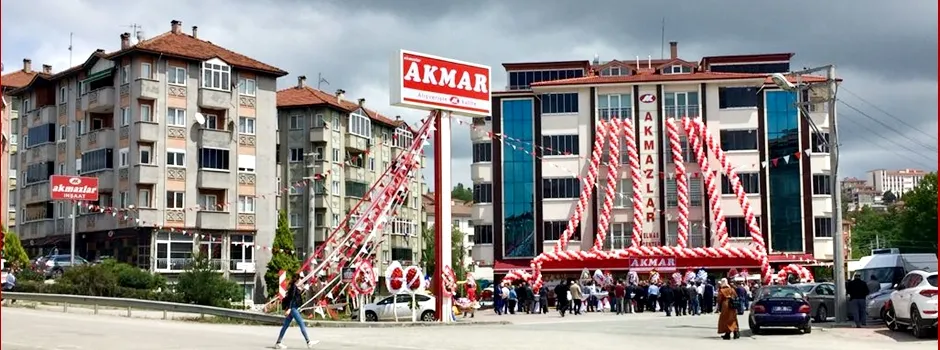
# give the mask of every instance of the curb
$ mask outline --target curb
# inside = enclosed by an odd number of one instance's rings
[[[314,321],[306,320],[306,325],[310,327],[329,328],[405,328],[428,327],[455,327],[478,326],[509,325],[513,323],[506,321],[493,321],[471,322],[454,322],[450,323],[428,322],[356,322],[334,321]]]

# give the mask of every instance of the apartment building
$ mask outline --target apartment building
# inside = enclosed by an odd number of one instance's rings
[[[278,208],[288,213],[290,224],[295,233],[295,245],[299,252],[313,253],[349,214],[352,223],[359,217],[353,210],[361,199],[367,199],[358,210],[364,210],[367,206],[369,190],[401,152],[415,142],[416,132],[399,117],[389,118],[365,106],[365,98],[354,102],[345,99],[345,91],[339,90],[331,94],[307,85],[306,77],[300,75],[296,85],[277,92],[278,123],[277,144],[277,183],[288,184],[312,180],[312,186],[293,186],[278,198]],[[400,261],[403,265],[416,264],[420,261],[421,240],[420,227],[422,212],[420,196],[425,187],[419,174],[409,184],[409,195],[386,225],[379,251],[375,252],[375,266],[381,272],[390,261]]]
[[[11,72],[4,73],[0,79],[3,103],[2,112],[2,150],[0,161],[0,170],[7,175],[0,178],[0,187],[3,191],[0,200],[0,208],[9,208],[0,213],[3,225],[15,231],[17,198],[16,194],[18,166],[17,155],[19,143],[19,114],[23,103],[17,96],[10,96],[8,92],[22,87],[29,83],[39,72],[32,69],[32,60],[26,57],[23,61],[21,68]],[[50,70],[52,66],[44,65]]]
[[[873,186],[874,190],[882,194],[889,191],[899,197],[905,193],[912,190],[919,185],[919,184],[928,173],[927,171],[916,169],[902,169],[898,170],[876,169],[867,172],[869,183]]]
[[[665,118],[701,117],[734,164],[757,215],[774,264],[806,258],[831,259],[832,246],[830,210],[833,191],[829,185],[829,154],[824,142],[830,121],[823,108],[810,108],[809,117],[824,134],[814,138],[808,120],[798,116],[797,93],[778,89],[767,77],[774,72],[789,72],[792,53],[705,57],[695,62],[678,57],[678,43],[670,43],[670,57],[662,60],[636,60],[540,62],[503,64],[509,83],[508,90],[493,93],[493,116],[476,120],[477,129],[470,134],[474,152],[470,175],[473,182],[474,259],[494,267],[497,275],[516,268],[527,268],[530,259],[555,245],[574,211],[582,186],[578,176],[583,176],[592,150],[597,121],[616,118],[636,120],[637,145],[651,144],[640,151],[653,177],[640,186],[652,192],[654,222],[644,224],[643,241],[653,245],[675,245],[677,233],[677,203],[673,161],[665,131]],[[607,181],[619,181],[605,248],[629,247],[632,233],[632,185],[627,164],[622,165],[617,179],[608,179],[605,165],[599,170],[598,190],[570,244],[575,250],[592,248]],[[680,144],[690,178],[690,247],[706,247],[715,245],[709,201],[698,165],[684,135]],[[733,246],[744,247],[751,242],[742,211],[726,178],[722,175],[719,198]],[[511,140],[499,143],[491,138],[489,132],[503,134]],[[718,161],[709,156],[711,169],[720,169]],[[626,163],[626,152],[623,146],[620,163]]]
[[[455,227],[462,235],[462,241],[465,255],[463,264],[468,267],[468,270],[473,272],[475,278],[492,280],[493,276],[492,267],[482,266],[477,262],[473,260],[473,252],[474,244],[476,240],[474,236],[474,224],[471,216],[473,201],[465,202],[458,200],[452,200],[451,207],[452,218],[453,220],[452,227]],[[429,230],[435,226],[435,211],[436,209],[434,193],[427,193],[422,196],[425,217],[424,221],[425,225]]]
[[[262,275],[270,253],[255,249],[255,244],[270,246],[276,224],[275,200],[276,182],[258,180],[276,178],[274,148],[258,141],[256,137],[276,134],[276,80],[287,72],[216,45],[199,37],[195,26],[186,34],[180,21],[173,20],[167,33],[137,42],[128,32],[120,35],[120,49],[113,52],[95,51],[82,64],[54,74],[38,74],[26,85],[9,93],[20,98],[22,147],[19,153],[19,166],[17,228],[27,249],[36,254],[57,248],[61,252],[68,251],[71,203],[51,201],[49,175],[62,174],[98,177],[99,201],[82,204],[76,222],[77,254],[90,260],[107,256],[157,272],[173,274],[182,270],[197,252],[207,254],[219,270],[244,282],[251,296],[255,277]],[[87,204],[101,206],[102,210],[88,210]]]
[[[883,202],[882,197],[883,193],[876,190],[869,184],[867,180],[852,177],[843,179],[841,184],[841,188],[843,199],[843,204],[846,210],[851,211],[856,211],[866,207],[878,210],[883,210],[887,208]]]

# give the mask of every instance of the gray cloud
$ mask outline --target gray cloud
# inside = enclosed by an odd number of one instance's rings
[[[494,86],[505,86],[505,76],[498,73],[502,62],[546,60],[589,59],[596,53],[603,59],[659,56],[661,51],[661,20],[666,16],[666,41],[679,41],[680,56],[694,61],[705,55],[774,52],[796,52],[794,68],[835,63],[845,81],[845,89],[921,130],[929,130],[933,137],[923,136],[846,92],[839,95],[848,103],[900,130],[898,134],[847,108],[840,106],[843,130],[843,174],[860,175],[866,170],[879,167],[927,167],[936,163],[937,37],[936,2],[916,2],[917,6],[869,0],[796,1],[755,4],[747,0],[650,2],[626,3],[621,1],[537,2],[529,0],[507,1],[360,0],[282,1],[161,1],[160,6],[131,5],[113,0],[89,1],[36,0],[28,2],[3,2],[2,19],[9,29],[4,31],[3,62],[11,69],[25,56],[61,69],[69,65],[68,32],[75,32],[75,62],[81,61],[96,48],[116,49],[123,24],[140,23],[149,36],[168,31],[170,19],[182,19],[185,28],[197,24],[203,38],[283,68],[293,74],[278,83],[282,87],[294,84],[296,74],[315,78],[319,73],[331,83],[324,90],[345,89],[351,98],[365,97],[369,106],[390,116],[399,115],[413,124],[425,116],[424,112],[388,106],[388,60],[394,49],[405,48],[494,66]],[[465,126],[454,125],[454,164],[470,164],[469,132]],[[454,171],[454,182],[469,183],[469,171]],[[33,21],[35,10],[45,8],[56,10],[44,11],[43,21]],[[910,143],[933,144],[933,152]],[[914,152],[901,149],[896,143],[908,145]]]

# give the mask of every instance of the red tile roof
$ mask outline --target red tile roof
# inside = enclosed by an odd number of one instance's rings
[[[289,88],[277,91],[277,108],[292,107],[315,106],[327,106],[348,112],[353,112],[360,108],[357,103],[346,100],[339,100],[335,95],[307,86],[294,86]],[[387,125],[396,127],[407,123],[401,120],[394,120],[382,115],[375,111],[366,108],[362,108],[371,119],[377,122]]]
[[[16,71],[5,74],[0,77],[0,82],[3,88],[19,88],[28,85],[39,72],[33,71],[27,73],[21,69]]]
[[[767,74],[745,73],[701,72],[693,72],[695,73],[673,74],[641,74],[625,76],[597,76],[597,75],[551,81],[546,81],[530,84],[535,87],[578,85],[630,84],[637,83],[647,83],[668,82],[691,81],[726,80],[764,79],[766,84],[773,84],[772,80]],[[803,76],[801,80],[805,83],[814,83],[827,81],[824,77],[812,76]],[[793,83],[795,79],[790,78]]]

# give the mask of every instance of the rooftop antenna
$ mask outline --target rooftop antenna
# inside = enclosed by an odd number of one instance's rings
[[[662,18],[661,31],[661,59],[664,59],[665,41],[665,17]]]
[[[330,85],[329,81],[325,79],[322,75],[322,73],[318,73],[318,79],[317,88],[318,90],[322,90],[321,88],[322,84]]]
[[[69,54],[69,67],[72,67],[73,61],[72,63],[73,55],[73,32],[69,32],[69,44],[68,48]]]
[[[142,32],[142,26],[138,24],[134,23],[130,24],[123,27],[130,28],[131,28],[131,33],[135,33],[131,43],[132,46],[137,44],[141,39],[140,39],[143,33]]]

